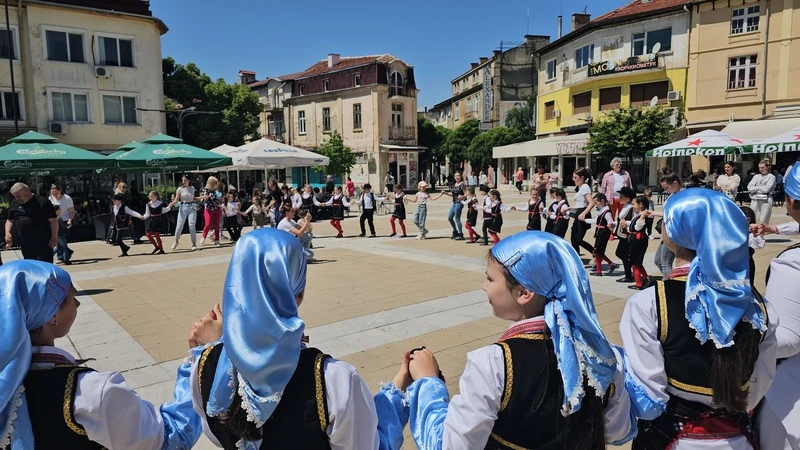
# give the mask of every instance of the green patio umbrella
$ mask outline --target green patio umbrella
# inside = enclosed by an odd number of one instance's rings
[[[50,175],[62,174],[115,167],[115,161],[100,154],[61,143],[55,138],[37,132],[29,131],[8,141],[5,146],[0,147],[0,174],[5,175],[45,174]]]
[[[800,128],[796,128],[792,130],[767,139],[752,141],[749,145],[744,148],[743,153],[748,154],[764,154],[790,152],[800,151]]]
[[[117,164],[119,170],[135,170],[155,172],[160,171],[195,170],[228,165],[232,163],[231,158],[186,144],[180,139],[162,134],[158,134],[145,140],[138,146],[121,154],[116,153],[113,159]]]
[[[136,148],[142,144],[137,141],[132,141],[117,148],[115,152],[110,154],[105,157],[109,158],[115,158],[127,152]]]

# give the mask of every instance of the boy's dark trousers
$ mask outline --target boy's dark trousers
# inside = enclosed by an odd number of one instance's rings
[[[619,238],[618,245],[616,250],[615,255],[622,260],[623,266],[624,268],[625,278],[633,279],[632,268],[629,259],[630,247],[628,238]]]
[[[487,245],[488,245],[488,241],[489,237],[488,229],[492,222],[492,218],[485,218],[483,221],[482,229],[483,239],[483,243]]]
[[[367,221],[370,229],[371,235],[376,235],[376,231],[375,231],[373,218],[374,214],[374,209],[363,209],[362,213],[359,220],[360,224],[361,232],[362,235],[366,234],[365,221]]]
[[[229,234],[232,242],[236,242],[240,237],[241,230],[240,229],[237,217],[235,216],[225,216],[224,221],[225,227]]]
[[[123,243],[123,232],[127,232],[127,229],[118,229],[114,228],[112,236],[113,244],[119,246],[121,250],[123,255],[127,255],[128,250],[129,251],[130,247]]]

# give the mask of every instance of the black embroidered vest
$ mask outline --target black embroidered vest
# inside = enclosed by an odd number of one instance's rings
[[[560,411],[562,399],[560,394],[562,381],[553,348],[553,344],[548,335],[538,334],[523,334],[496,344],[502,348],[504,354],[506,383],[501,401],[501,407],[485,450],[502,450],[523,448],[546,450],[567,448],[568,442],[573,441],[580,430],[572,430],[567,419],[562,416]]]
[[[323,370],[324,360],[329,357],[316,348],[302,349],[297,367],[275,411],[262,427],[262,440],[261,449],[285,449],[292,448],[312,450],[321,449],[330,449],[327,432],[329,414],[327,408],[325,380]],[[219,344],[205,350],[198,365],[198,375],[199,385],[205,410],[208,402],[220,353],[224,344]],[[241,438],[232,434],[218,418],[205,416],[211,431],[225,450],[237,450],[236,444]]]
[[[126,210],[126,205],[123,203],[120,207],[117,214],[114,217],[114,227],[119,230],[123,229],[127,229],[129,227],[130,217]]]
[[[77,389],[78,375],[85,372],[94,372],[90,368],[74,366],[56,366],[51,368],[41,369],[30,369],[24,381],[25,393],[28,404],[28,410],[34,435],[36,449],[86,450],[103,449],[100,444],[90,441],[84,428],[75,421],[74,414],[74,400]]]

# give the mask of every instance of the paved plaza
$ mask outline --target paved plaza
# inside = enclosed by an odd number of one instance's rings
[[[357,212],[343,222],[346,239],[335,239],[332,227],[326,222],[314,223],[316,262],[309,265],[306,297],[300,311],[312,345],[355,366],[374,393],[381,383],[392,379],[403,351],[423,345],[435,352],[452,394],[458,392],[458,383],[468,352],[496,341],[509,323],[493,317],[482,288],[486,247],[450,240],[451,230],[447,221],[448,196],[429,205],[427,240],[389,238],[389,215],[375,216],[378,238],[360,238]],[[133,245],[128,258],[118,258],[119,249],[100,242],[72,243],[74,264],[67,267],[78,289],[82,305],[70,335],[56,343],[81,358],[96,358],[87,364],[99,370],[119,370],[142,397],[157,404],[171,399],[176,368],[186,355],[189,326],[221,299],[222,288],[232,249],[230,244],[217,248],[208,244],[197,252],[190,252],[190,239],[184,234],[179,249],[164,255],[150,256],[151,244]],[[635,292],[614,281],[622,276],[621,267],[614,276],[590,277],[599,318],[609,340],[620,345],[619,321],[626,299]],[[764,292],[764,276],[770,260],[792,242],[785,237],[773,237],[756,254],[757,288]],[[526,213],[506,212],[503,236],[525,229]],[[503,191],[505,204],[523,206],[528,196]],[[659,241],[652,240],[644,263],[649,273],[658,274],[651,258]],[[774,208],[772,224],[790,220],[782,208]],[[417,236],[411,213],[406,226],[410,236]],[[9,261],[21,256],[18,251],[3,252],[4,260]],[[214,448],[204,437],[195,448]],[[607,255],[613,255],[617,241],[610,242]],[[408,436],[404,448],[416,448]],[[171,235],[163,240],[167,248],[172,242]],[[591,230],[586,240],[593,241]]]

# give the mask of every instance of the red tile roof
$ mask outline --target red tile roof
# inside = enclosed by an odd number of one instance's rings
[[[338,63],[331,68],[328,67],[328,62],[327,58],[318,62],[301,72],[296,74],[294,78],[305,78],[332,72],[365,65],[376,62],[381,63],[387,63],[400,59],[388,54],[378,55],[356,57],[341,57]]]
[[[649,12],[657,12],[661,10],[668,9],[690,4],[693,0],[635,0],[630,3],[593,19],[591,22],[601,22],[610,19],[619,19],[628,16],[648,13]]]
[[[265,79],[253,82],[248,84],[248,88],[254,89],[268,84],[270,80],[270,78],[265,78]]]

